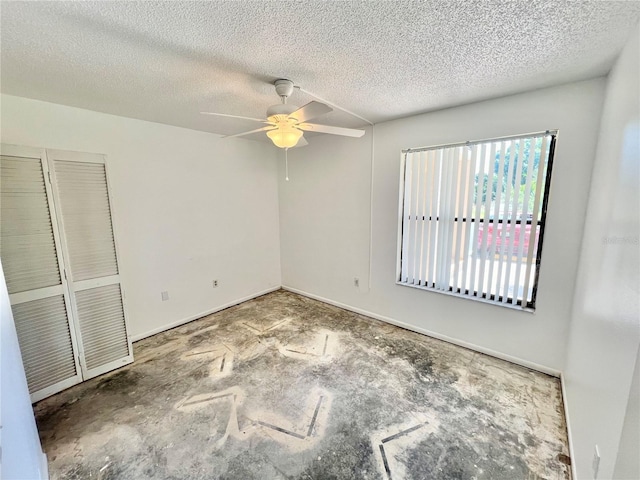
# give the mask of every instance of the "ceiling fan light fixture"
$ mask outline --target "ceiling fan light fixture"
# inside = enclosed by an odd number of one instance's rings
[[[266,131],[267,135],[278,148],[290,148],[295,146],[303,135],[302,131],[289,125],[281,125],[277,129]]]
[[[358,138],[365,134],[364,130],[312,123],[308,123],[309,120],[325,115],[333,110],[329,105],[314,100],[301,107],[293,105],[287,103],[287,99],[292,93],[295,87],[292,81],[284,79],[279,79],[274,82],[276,93],[280,96],[282,103],[270,106],[267,111],[266,119],[253,118],[234,115],[210,112],[201,112],[208,114],[254,121],[267,125],[259,128],[232,135],[227,135],[222,138],[244,136],[265,131],[267,135],[277,147],[285,149],[299,145],[304,147],[307,143],[303,136],[303,131],[309,131]],[[352,112],[339,108],[348,113]]]

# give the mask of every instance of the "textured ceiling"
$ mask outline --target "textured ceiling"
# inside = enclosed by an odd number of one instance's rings
[[[270,83],[277,78],[289,78],[307,90],[376,122],[565,82],[606,74],[640,17],[640,1],[590,1],[316,1],[279,1],[141,2],[1,2],[1,89],[5,93],[222,134],[236,133],[255,126],[250,122],[199,115],[200,110],[262,118],[267,107],[279,101]],[[321,122],[352,127],[363,122],[340,113],[329,113]],[[296,90],[290,101],[300,106],[312,99]]]

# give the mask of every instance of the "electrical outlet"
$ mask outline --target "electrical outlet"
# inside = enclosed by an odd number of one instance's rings
[[[213,280],[212,283],[213,288],[217,288],[218,286],[218,280]]]
[[[598,445],[595,445],[593,458],[592,461],[593,478],[596,480],[598,475],[600,460],[600,455]]]
[[[354,286],[358,288],[359,288],[359,279],[358,277],[354,277]]]
[[[169,298],[168,291],[162,291],[161,293],[161,297],[162,301],[167,301]]]

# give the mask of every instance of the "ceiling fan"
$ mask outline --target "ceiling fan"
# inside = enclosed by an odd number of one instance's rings
[[[224,137],[222,138],[238,137],[264,131],[271,140],[277,147],[287,149],[296,146],[304,146],[308,144],[302,135],[304,131],[323,133],[353,137],[360,137],[365,134],[365,130],[347,128],[311,123],[307,121],[332,111],[331,107],[323,103],[312,101],[299,108],[286,102],[293,91],[295,85],[291,80],[279,79],[274,82],[276,93],[280,96],[282,103],[271,106],[267,109],[266,119],[262,119],[210,112],[200,112],[208,115],[212,115],[250,120],[262,123],[267,125],[260,128]]]

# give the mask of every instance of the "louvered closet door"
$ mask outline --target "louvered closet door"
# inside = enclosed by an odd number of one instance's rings
[[[2,145],[0,160],[0,252],[22,356],[32,401],[36,401],[66,388],[82,380],[72,319],[72,311],[69,292],[65,279],[55,215],[51,202],[51,194],[48,171],[43,150],[7,145]]]
[[[104,156],[47,150],[47,154],[52,168],[57,212],[60,218],[64,251],[70,277],[70,288],[75,301],[75,315],[77,319],[80,355],[85,380],[133,361],[131,344],[128,338],[113,229]]]

